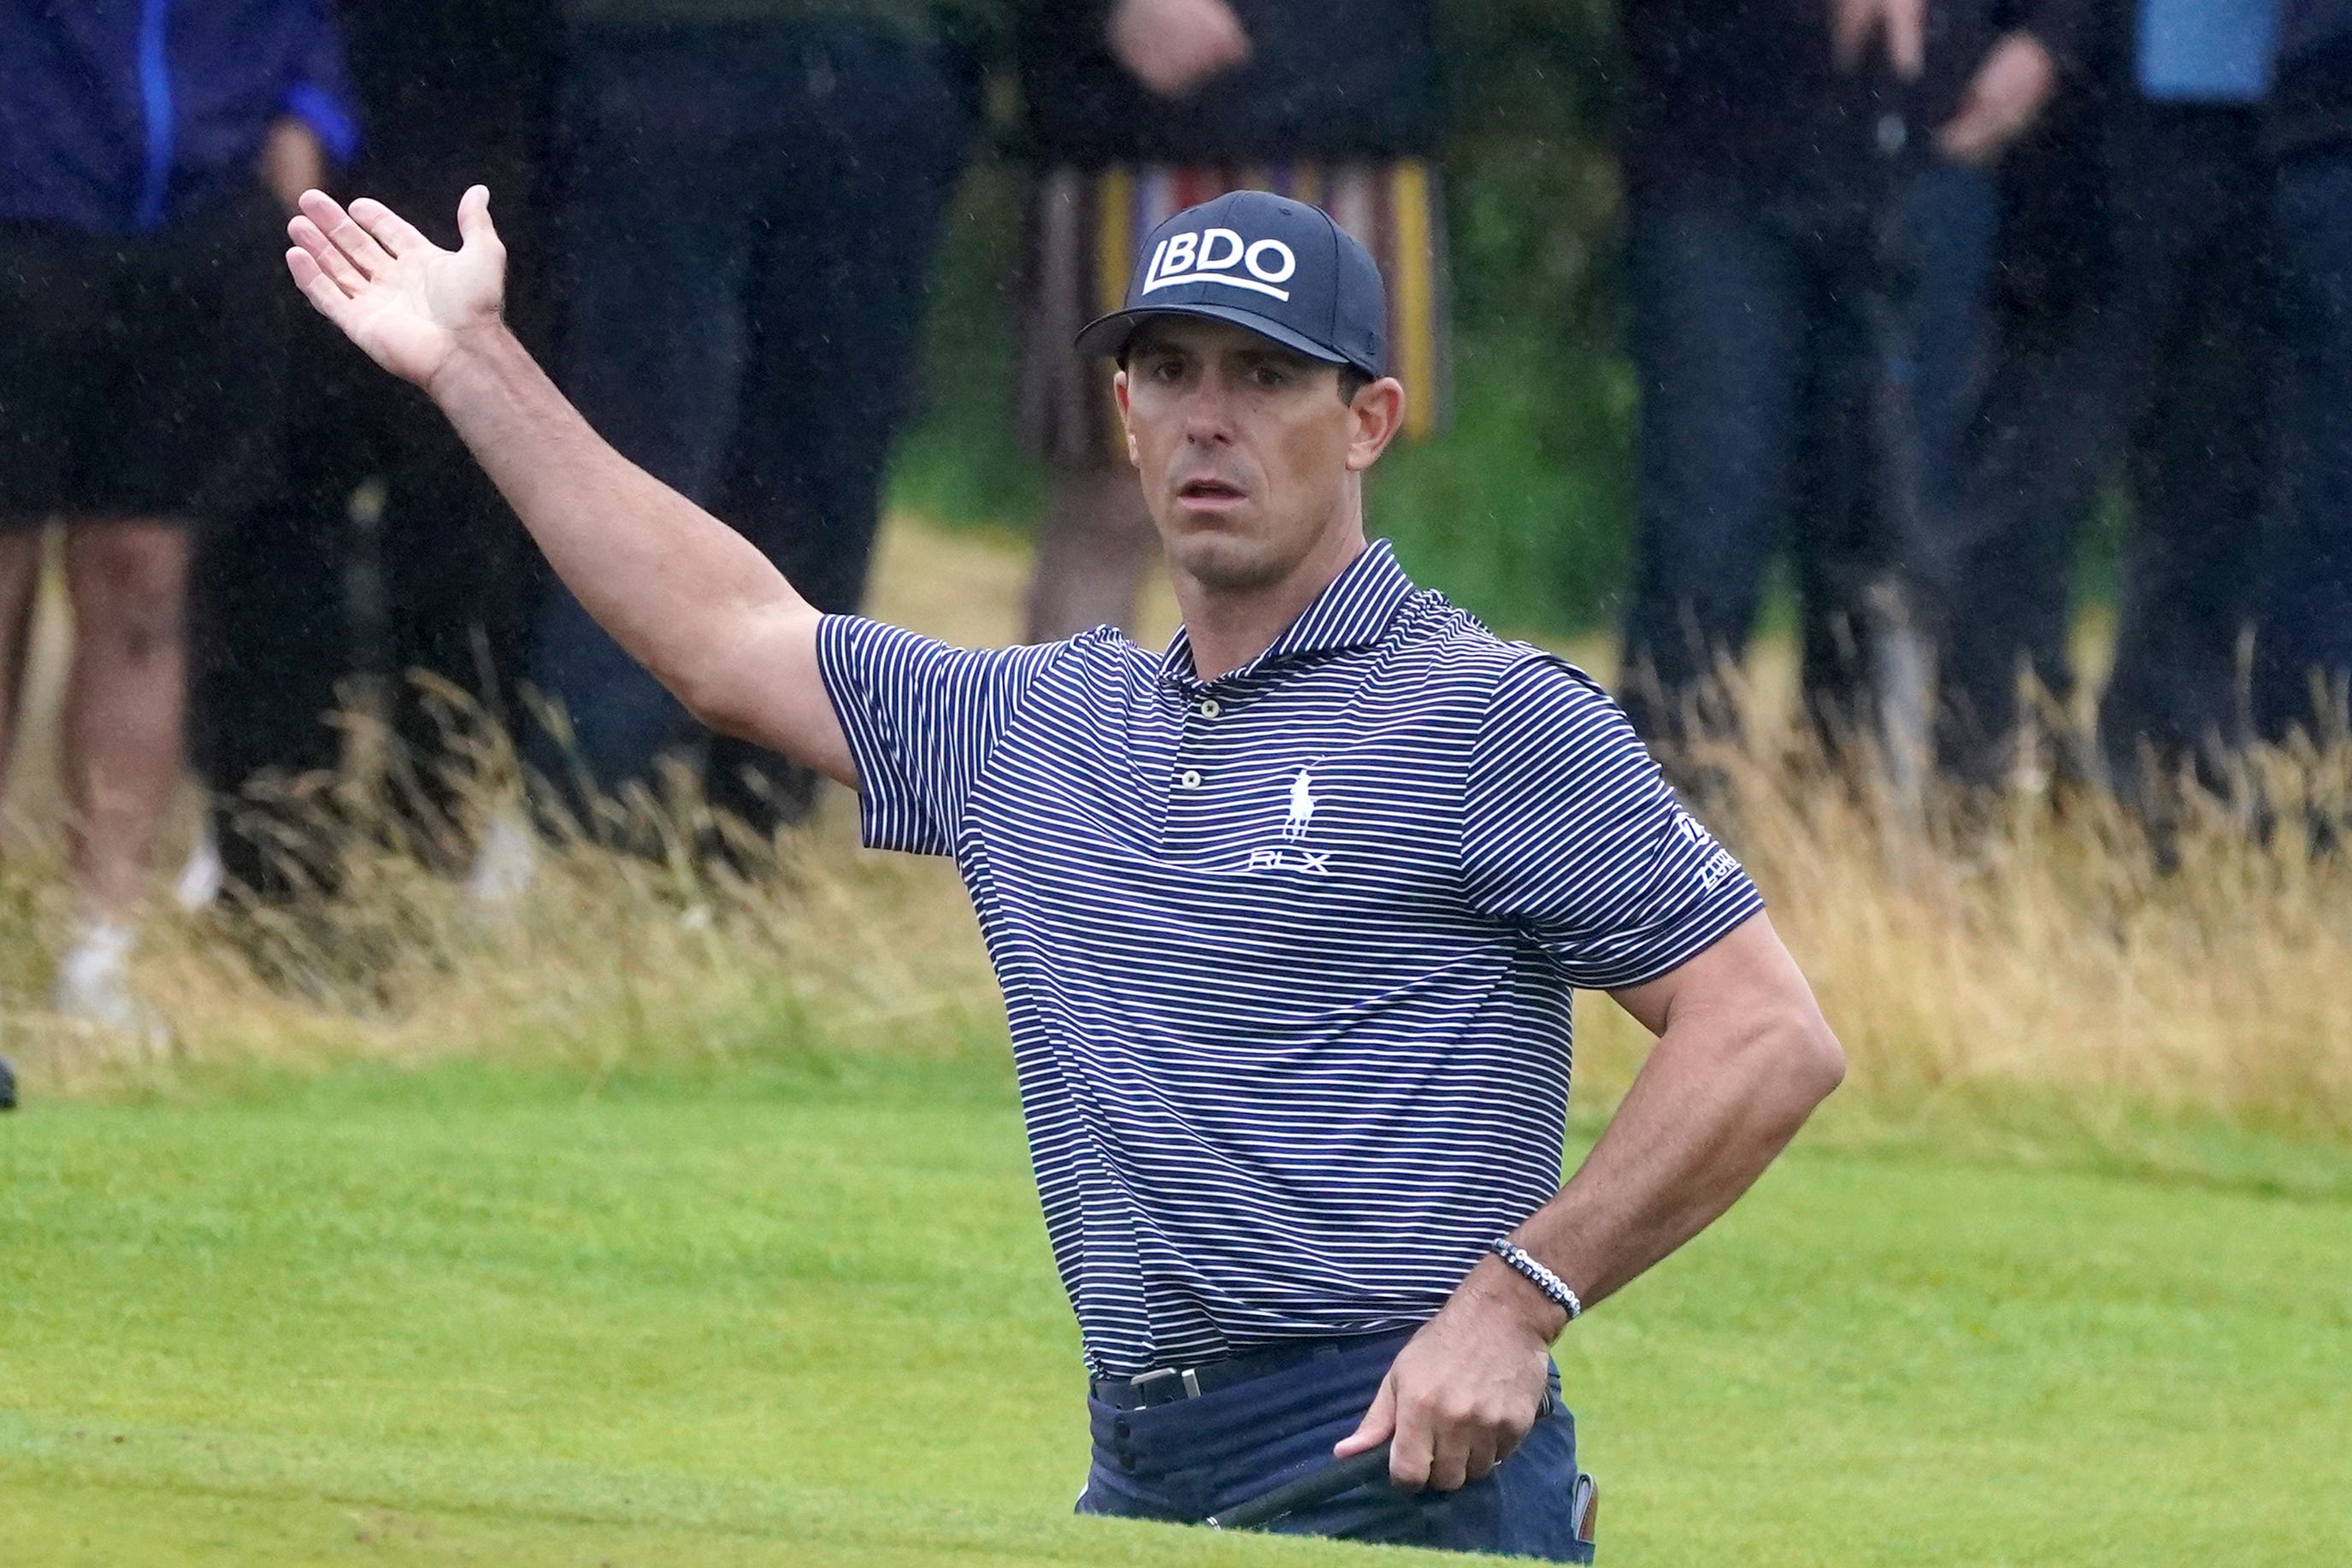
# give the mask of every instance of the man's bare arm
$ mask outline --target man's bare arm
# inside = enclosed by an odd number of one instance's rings
[[[854,763],[817,669],[817,614],[747,540],[627,460],[594,433],[507,330],[501,317],[505,253],[488,216],[488,191],[475,186],[459,205],[460,249],[443,250],[380,203],[362,199],[347,211],[320,192],[306,192],[289,228],[289,270],[310,301],[382,366],[423,388],[448,417],[565,583],[594,618],[706,724],[780,752],[845,783],[856,783]]]
[[[1598,1143],[1568,1184],[1516,1233],[1514,1239],[1563,1279],[1587,1307],[1605,1299],[1698,1233],[1750,1186],[1843,1075],[1844,1058],[1801,973],[1765,917],[1759,914],[1661,979],[1612,994],[1659,1039]],[[1363,1424],[1336,1449],[1344,1457],[1392,1437],[1391,1477],[1402,1487],[1457,1488],[1499,1463],[1533,1426],[1544,1390],[1547,1350],[1567,1316],[1530,1282],[1491,1256],[1475,1267],[1443,1310],[1401,1352]]]
[[[1765,916],[1759,914],[1695,958],[1657,980],[1612,994],[1659,1039],[1589,1157],[1558,1195],[1522,1227],[1516,1239],[1571,1285],[1587,1306],[1611,1295],[1704,1229],[1751,1185],[1844,1075],[1844,1057],[1801,973]]]

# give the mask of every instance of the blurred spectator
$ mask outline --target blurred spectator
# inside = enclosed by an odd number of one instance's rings
[[[328,156],[348,157],[354,139],[337,38],[318,0],[184,0],[175,5],[95,0],[68,5],[0,2],[0,525],[1,734],[12,730],[45,519],[65,521],[64,563],[77,631],[61,734],[72,859],[83,924],[60,965],[54,1001],[60,1011],[143,1033],[157,1026],[129,986],[125,969],[158,820],[180,779],[185,670],[184,602],[193,527],[232,508],[268,468],[278,432],[284,331],[283,220],[301,189],[322,181]]]
[[[394,724],[396,794],[415,848],[453,868],[469,848],[445,786],[446,720],[414,677],[421,673],[472,697],[510,726],[518,716],[499,702],[518,677],[540,573],[504,502],[425,399],[384,396],[373,370],[310,310],[299,310],[293,330],[320,351],[293,356],[286,458],[247,500],[208,529],[194,568],[196,674],[193,692],[191,761],[215,792],[221,867],[239,888],[268,897],[332,878],[332,865],[304,861],[304,849],[323,848],[320,785],[334,779],[347,733],[337,711],[361,698],[353,678],[378,678]],[[444,238],[465,185],[478,180],[492,187],[510,244],[508,321],[535,348],[548,339],[541,183],[559,40],[552,0],[345,0],[340,8],[365,138],[348,186],[385,201]],[[207,890],[193,868],[183,896],[194,903]]]
[[[2277,381],[2276,515],[2271,570],[2261,600],[2253,669],[2253,712],[2263,735],[2277,740],[2305,725],[2324,742],[2341,742],[2347,733],[2347,684],[2352,684],[2352,0],[2286,0],[2271,125],[2277,153],[2277,268],[2286,331]]]
[[[568,57],[559,109],[561,381],[583,415],[627,457],[739,527],[820,610],[850,612],[863,596],[887,458],[908,402],[933,244],[976,117],[976,73],[949,11],[921,0],[565,0]],[[805,812],[814,776],[737,741],[710,737],[559,587],[539,620],[534,683],[568,714],[571,740],[540,735],[533,760],[550,778],[611,793],[652,781],[658,757],[702,752],[707,798],[762,833]]]
[[[2255,579],[2266,452],[2268,176],[2258,104],[2267,86],[2275,0],[2141,0],[2103,10],[2088,50],[2082,108],[2053,127],[2064,135],[2021,163],[2007,271],[2030,286],[2011,298],[1971,471],[1957,514],[1965,546],[1943,666],[1942,762],[1961,781],[1997,784],[2013,765],[2021,668],[2063,701],[2073,684],[2065,641],[2076,547],[2113,479],[2126,479],[2132,524],[2121,563],[2114,673],[2099,707],[2098,739],[2110,782],[2154,821],[2167,816],[2163,786],[2185,762],[2213,765],[2239,737],[2239,656]]]
[[[1026,201],[1019,415],[1025,439],[1051,465],[1055,489],[1039,533],[1026,631],[1031,641],[1052,640],[1104,624],[1132,625],[1138,586],[1154,554],[1154,537],[1118,426],[1106,363],[1078,357],[1070,347],[1080,325],[1122,301],[1139,239],[1173,213],[1236,187],[1264,188],[1320,205],[1374,254],[1390,286],[1391,363],[1407,390],[1406,435],[1427,436],[1444,419],[1446,290],[1442,192],[1432,162],[1441,121],[1432,6],[1424,0],[1031,0],[1015,7],[1015,54],[1025,104],[1025,155],[1034,167]]]
[[[1790,542],[1806,616],[1802,670],[1811,710],[1838,730],[1865,693],[1874,649],[1871,589],[1897,574],[1932,579],[1934,529],[1970,407],[1996,210],[1989,164],[2042,109],[2072,44],[2080,0],[2033,0],[2011,27],[1995,0],[1625,0],[1622,21],[1634,76],[1625,147],[1634,359],[1641,396],[1635,573],[1626,616],[1625,701],[1643,734],[1673,756],[1688,738],[1686,720],[1727,726],[1736,716],[1706,702],[1713,678],[1744,648],[1773,552]],[[1902,397],[1901,447],[1874,418],[1874,398]],[[1896,490],[1927,526],[1897,529],[1887,513]]]

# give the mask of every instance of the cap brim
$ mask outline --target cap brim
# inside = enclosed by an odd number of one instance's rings
[[[1129,339],[1143,321],[1153,317],[1180,316],[1215,320],[1236,325],[1319,363],[1339,365],[1353,363],[1346,355],[1317,343],[1286,326],[1244,308],[1210,303],[1183,303],[1127,309],[1100,317],[1081,329],[1074,342],[1081,354],[1116,356],[1123,351]]]

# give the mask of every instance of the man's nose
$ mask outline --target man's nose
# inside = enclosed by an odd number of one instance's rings
[[[1230,391],[1220,377],[1213,374],[1202,377],[1187,405],[1184,430],[1186,440],[1202,445],[1223,444],[1231,440],[1233,429]]]

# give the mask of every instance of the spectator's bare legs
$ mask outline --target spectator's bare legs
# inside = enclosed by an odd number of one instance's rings
[[[1027,639],[1034,642],[1056,640],[1107,624],[1132,630],[1139,585],[1155,557],[1156,539],[1133,468],[1123,464],[1092,468],[1063,468],[1055,469],[1053,497],[1036,539],[1036,562],[1028,601]]]
[[[36,528],[0,531],[0,780],[4,780],[13,760],[22,707],[22,689],[30,642],[33,601],[42,557],[43,531]]]
[[[190,542],[186,528],[153,519],[76,522],[66,534],[65,570],[75,625],[74,648],[62,702],[60,746],[71,868],[81,909],[80,929],[59,963],[53,1002],[59,1012],[156,1040],[163,1027],[130,988],[127,967],[157,827],[180,777],[186,660],[184,605]]]
[[[185,673],[184,600],[191,541],[184,526],[137,520],[78,524],[66,535],[67,582],[75,614],[76,644],[62,710],[61,757],[71,815],[69,827],[73,872],[88,912],[96,920],[123,921],[131,917],[145,888],[156,829],[178,783],[182,767]]]
[[[72,870],[82,924],[59,965],[55,1002],[59,1010],[115,1027],[152,1033],[155,1022],[129,989],[126,968],[157,827],[180,778],[185,675],[184,599],[190,539],[184,527],[152,519],[76,522],[66,534],[65,567],[75,625],[74,648],[62,704],[60,751]],[[34,599],[42,560],[42,537],[35,530],[0,532],[0,769],[7,766],[17,737]]]

